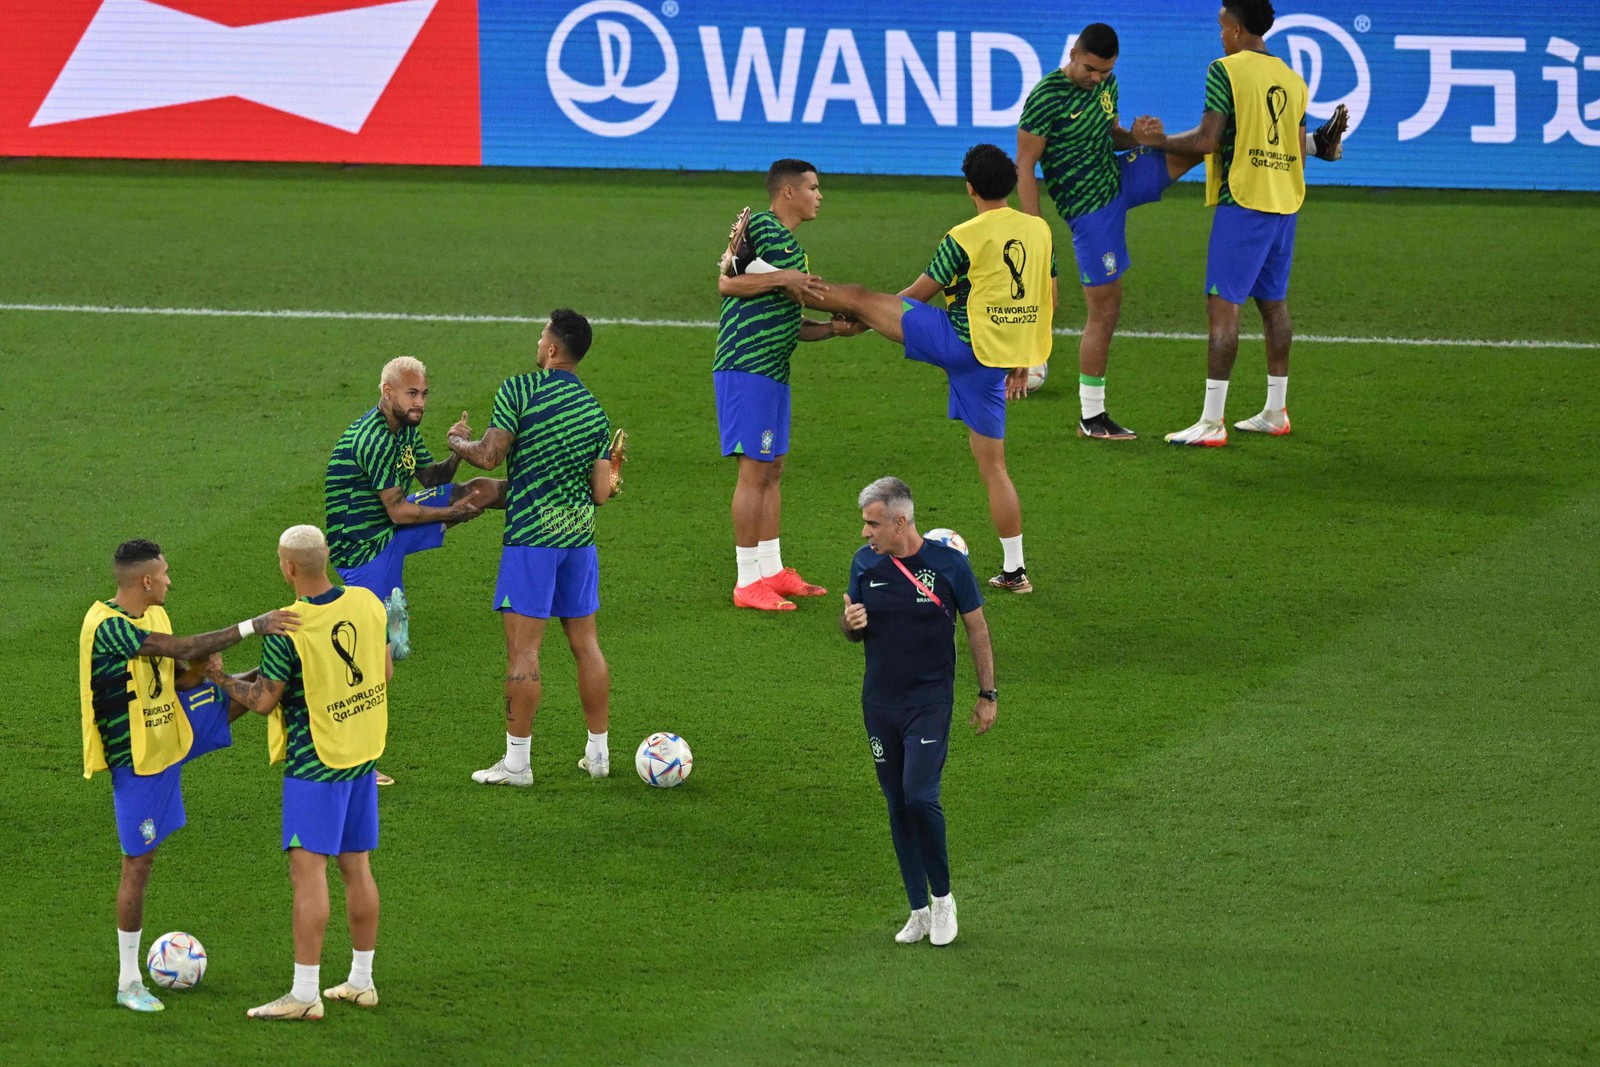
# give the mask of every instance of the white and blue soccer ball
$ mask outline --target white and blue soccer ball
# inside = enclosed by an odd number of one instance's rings
[[[928,531],[924,535],[924,539],[945,545],[960,552],[964,557],[969,554],[968,545],[962,536],[953,530],[946,528],[940,528]]]
[[[1029,368],[1026,383],[1026,393],[1031,394],[1041,387],[1047,378],[1048,363],[1035,366]]]
[[[660,788],[672,788],[682,783],[691,774],[693,758],[689,745],[678,735],[667,732],[658,732],[652,734],[641,743],[636,753],[635,764],[637,772],[643,781],[652,786]]]
[[[207,964],[207,953],[197,938],[185,932],[169,932],[156,939],[152,944],[147,955],[147,966],[151,979],[156,985],[166,989],[185,990],[195,987],[204,976]]]

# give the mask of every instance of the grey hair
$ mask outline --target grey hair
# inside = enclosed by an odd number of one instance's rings
[[[402,376],[409,373],[414,373],[426,377],[426,368],[422,362],[411,356],[400,356],[392,359],[383,367],[380,376],[380,389],[385,384],[398,384]]]
[[[901,515],[909,522],[914,519],[914,506],[910,487],[898,477],[885,476],[871,483],[861,490],[858,499],[858,507],[863,510],[872,503],[880,503],[887,513]]]

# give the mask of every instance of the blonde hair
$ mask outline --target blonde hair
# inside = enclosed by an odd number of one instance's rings
[[[384,365],[380,375],[380,392],[384,384],[397,384],[403,375],[413,373],[426,377],[426,366],[419,360],[410,356],[400,356],[392,359]]]
[[[292,552],[326,552],[328,548],[324,534],[320,528],[309,524],[293,526],[284,531],[279,540],[279,547]]]

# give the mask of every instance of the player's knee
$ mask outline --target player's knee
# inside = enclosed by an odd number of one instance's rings
[[[908,818],[922,824],[942,816],[942,812],[937,785],[930,786],[920,786],[906,791],[904,805]]]

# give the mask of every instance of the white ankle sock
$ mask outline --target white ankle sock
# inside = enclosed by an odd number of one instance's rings
[[[1105,412],[1106,386],[1100,385],[1080,384],[1079,389],[1082,418],[1086,420],[1092,418]]]
[[[517,737],[507,732],[506,739],[507,743],[505,761],[507,769],[515,774],[528,770],[530,766],[530,759],[531,737]]]
[[[1022,544],[1022,534],[1009,538],[1003,537],[999,539],[1003,552],[1003,571],[1014,571],[1024,567],[1024,560]]]
[[[119,966],[118,989],[133,981],[141,980],[142,976],[139,960],[139,953],[142,931],[124,931],[118,928]]]
[[[1206,383],[1206,391],[1202,417],[1203,421],[1218,422],[1224,418],[1226,401],[1229,384],[1227,380],[1215,380],[1207,378]]]
[[[316,1000],[319,996],[320,965],[303,965],[296,963],[294,967],[294,978],[291,994],[295,1000],[304,1002]]]
[[[1266,410],[1273,412],[1283,411],[1286,405],[1287,375],[1281,376],[1274,376],[1269,374],[1267,380],[1268,386],[1267,391]]]
[[[758,556],[759,548],[754,546],[736,546],[737,586],[742,587],[758,581],[762,576]]]
[[[780,543],[778,538],[758,542],[757,550],[759,571],[762,578],[776,576],[783,568],[781,561]]]
[[[588,739],[586,747],[586,756],[592,759],[597,756],[609,762],[608,732],[595,733],[588,732]]]
[[[372,985],[372,972],[375,950],[362,951],[353,949],[351,967],[347,983],[355,989],[366,989]]]

